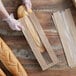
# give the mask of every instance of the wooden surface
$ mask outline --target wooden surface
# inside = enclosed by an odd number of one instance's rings
[[[67,64],[65,56],[61,42],[58,34],[54,24],[51,17],[52,13],[52,11],[56,11],[60,9],[60,10],[66,8],[70,7],[72,11],[73,17],[75,21],[76,24],[76,10],[72,4],[71,0],[67,0],[67,2],[64,2],[64,0],[63,1],[63,3],[59,2],[61,3],[57,3],[59,4],[55,6],[55,3],[53,6],[52,0],[32,0],[33,5],[33,9],[35,12],[37,17],[38,17],[41,24],[52,46],[52,47],[57,55],[60,61],[61,59],[61,62],[57,65],[50,68],[50,69],[43,72],[40,67],[34,56],[31,51],[30,47],[28,46],[27,42],[24,37],[22,33],[20,32],[15,32],[10,29],[6,23],[2,21],[2,16],[0,19],[0,35],[10,47],[18,58],[23,65],[26,69],[29,75],[30,76],[76,76],[76,69],[70,69]],[[9,13],[13,12],[15,13],[18,6],[18,5],[22,4],[18,1],[20,0],[3,0],[4,4],[5,4],[6,8],[7,9]],[[0,62],[1,67],[0,65],[0,67],[4,69],[2,70],[7,73],[7,74],[7,76],[11,76],[12,75],[8,75],[9,74],[6,70],[2,65]],[[8,4],[9,2],[9,6]]]
[[[75,50],[76,44],[75,46],[76,39],[76,35],[75,37],[76,32],[76,28],[72,17],[70,9],[66,9],[66,10],[60,12],[60,11],[53,13],[53,20],[57,29],[58,29],[59,35],[61,39],[61,41],[63,45],[64,50],[67,60],[69,66],[72,67],[76,67],[76,61],[75,61],[76,59],[75,55],[76,57],[76,55],[73,54],[75,54]]]

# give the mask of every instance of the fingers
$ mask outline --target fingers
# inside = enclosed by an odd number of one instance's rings
[[[33,7],[32,6],[31,0],[23,0],[24,3],[28,11],[29,10]]]
[[[16,20],[16,24],[13,30],[20,31],[22,30],[22,27],[19,21]]]
[[[16,21],[18,20],[12,19],[10,19],[12,20],[8,22],[7,20],[7,22],[12,30],[21,31],[22,28],[20,22]]]
[[[9,25],[9,26],[12,30],[21,31],[22,27],[20,22],[13,17],[13,15],[11,15],[7,18],[3,20],[6,21]]]

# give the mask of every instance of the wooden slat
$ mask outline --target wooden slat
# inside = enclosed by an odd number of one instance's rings
[[[53,50],[44,32],[39,22],[38,21],[38,20],[33,12],[29,15],[29,17],[33,24],[36,30],[39,35],[42,42],[48,53],[52,60],[55,64],[58,62],[58,59],[53,51]]]
[[[68,23],[69,26],[72,34],[75,41],[76,43],[76,35],[75,37],[76,33],[76,28],[74,20],[71,13],[70,9],[67,9],[67,11],[66,9],[64,13],[67,19]]]
[[[75,54],[76,48],[75,49],[76,45],[76,42],[75,31],[76,33],[75,29],[75,25],[71,14],[69,9],[67,9],[67,10],[59,12],[59,11],[53,14],[53,20],[57,28],[62,42],[63,46],[66,56],[68,63],[70,67],[76,67],[76,62],[75,58],[76,58],[74,54]],[[73,28],[72,26],[73,24]]]
[[[39,58],[39,60],[38,60],[39,62],[41,61],[41,63],[43,63],[43,65],[40,65],[43,66],[46,65],[46,64],[44,60],[42,60],[43,57],[41,56],[40,51],[36,45],[33,39],[32,38],[30,33],[30,31],[29,32],[27,26],[25,25],[26,23],[25,23],[27,20],[25,21],[25,18],[22,21],[23,26],[27,29],[23,29],[23,33],[24,33],[24,35],[26,38],[31,48],[32,48],[32,50],[37,58],[38,57],[37,59]],[[37,50],[37,53],[36,53]],[[39,60],[41,60],[39,61]],[[38,55],[39,55],[39,56]],[[40,56],[40,57],[39,57]],[[40,58],[41,58],[41,59]]]

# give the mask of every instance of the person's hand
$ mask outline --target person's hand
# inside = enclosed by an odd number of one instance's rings
[[[6,21],[9,25],[9,26],[12,30],[21,31],[22,27],[19,21],[14,18],[12,14],[7,18],[3,20]]]
[[[23,0],[23,2],[25,5],[27,9],[27,11],[31,9],[32,9],[32,5],[31,0]]]

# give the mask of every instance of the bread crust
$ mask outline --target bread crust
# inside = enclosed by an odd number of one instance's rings
[[[5,66],[8,70],[9,71],[15,76],[28,76],[27,73],[22,66],[16,57],[11,50],[4,41],[0,38],[0,59],[1,61]]]
[[[3,73],[2,69],[0,69],[0,76],[6,76],[4,72]]]

